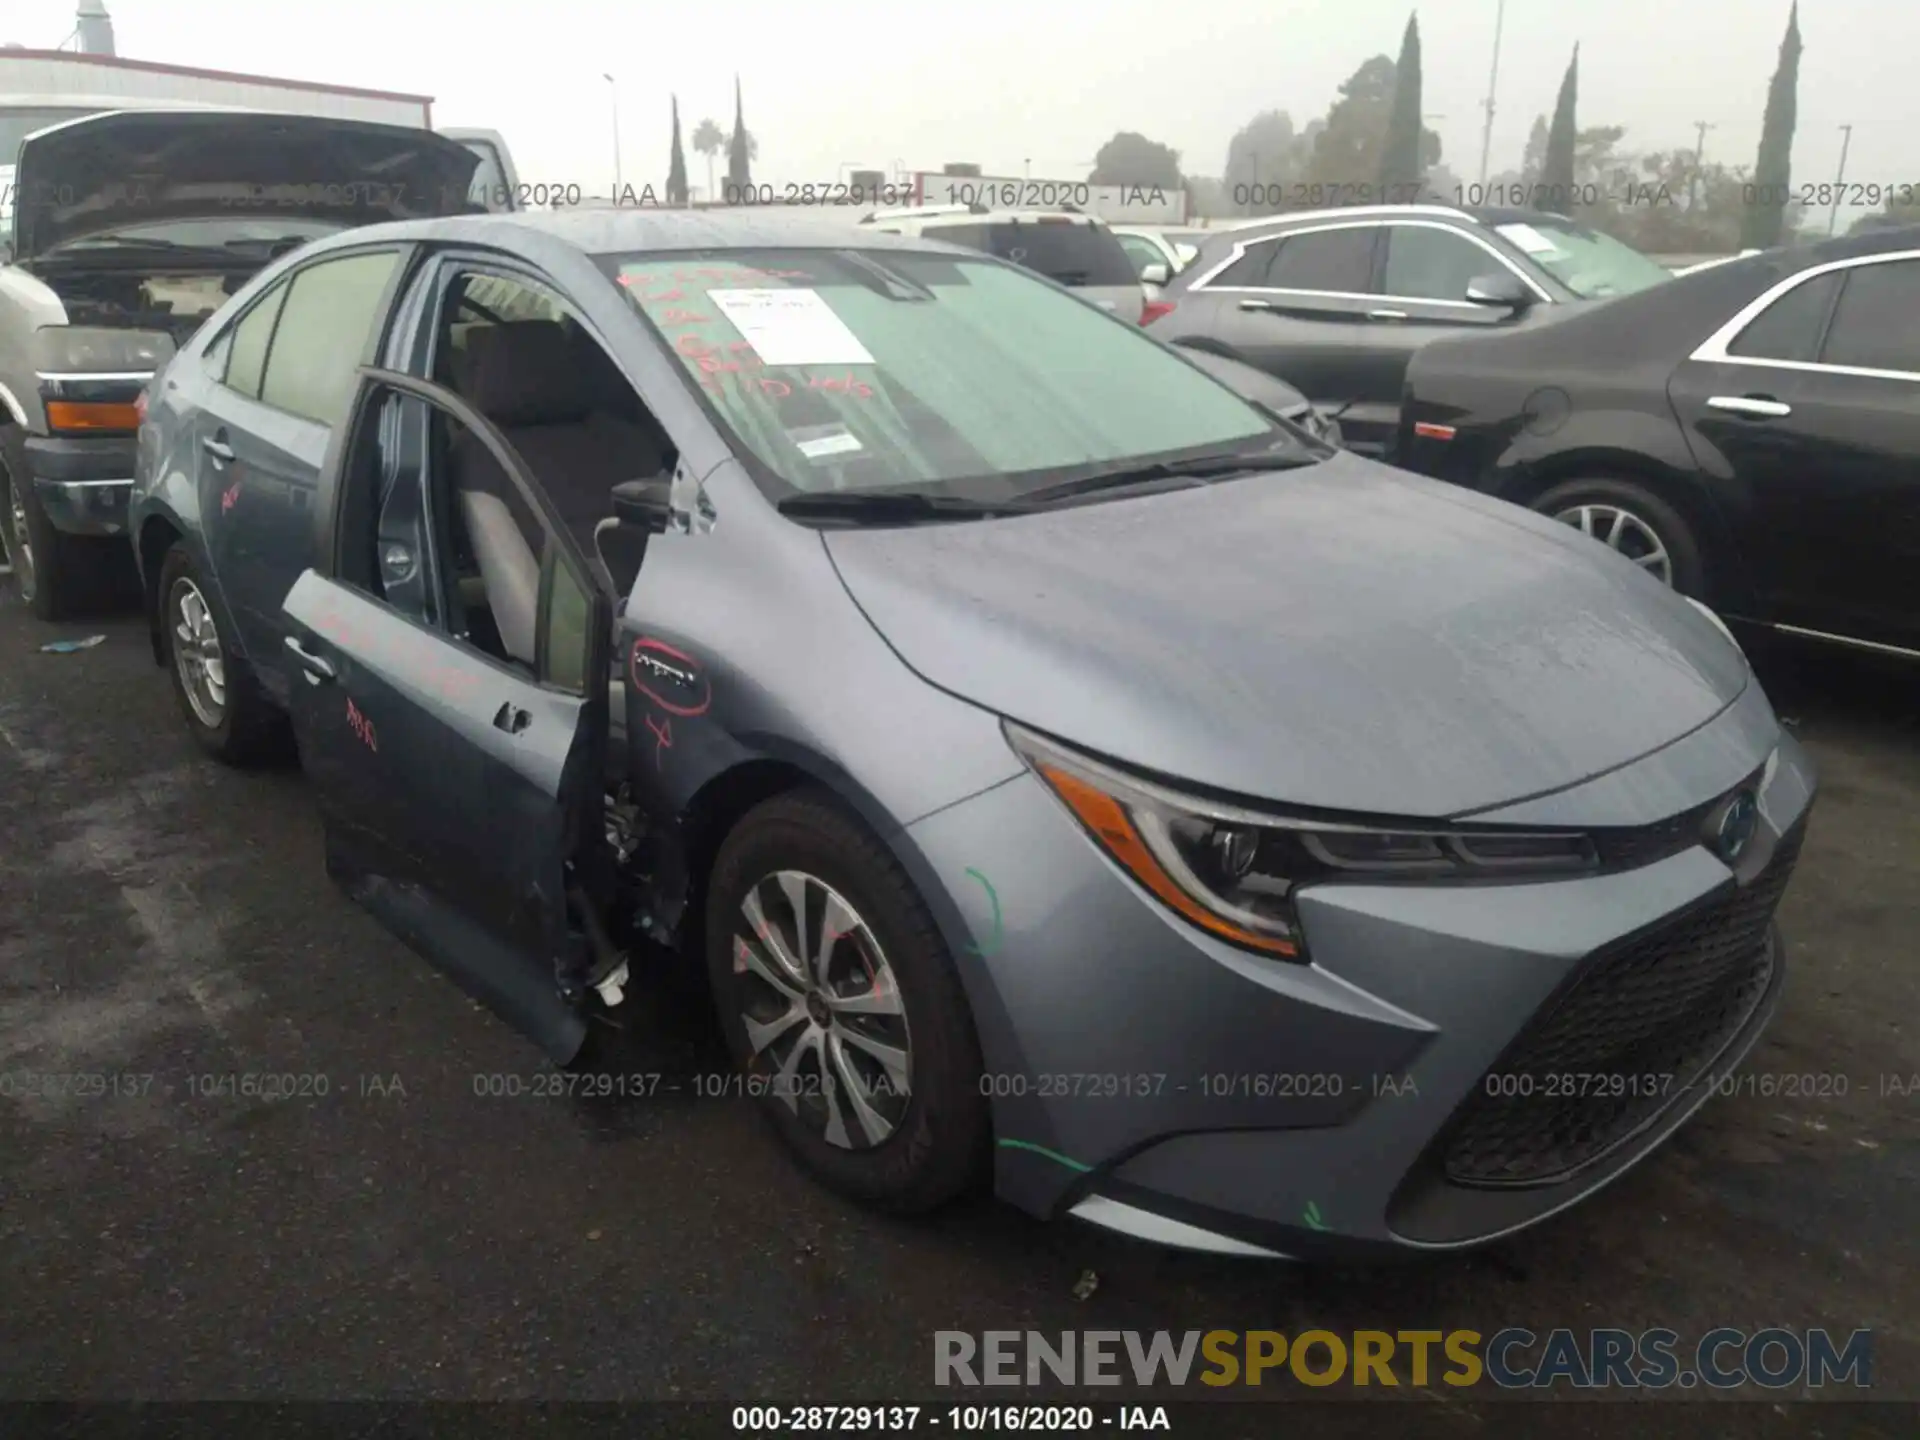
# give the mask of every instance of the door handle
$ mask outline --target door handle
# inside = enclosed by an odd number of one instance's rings
[[[1788,416],[1793,412],[1791,406],[1764,396],[1712,396],[1705,403],[1709,408],[1757,418],[1776,418]]]
[[[236,454],[231,447],[218,437],[208,437],[202,440],[203,450],[216,461],[224,464],[234,460]]]
[[[1278,307],[1271,302],[1252,298],[1241,300],[1237,306],[1242,311],[1271,312],[1276,311]]]
[[[1367,312],[1367,319],[1381,321],[1401,321],[1409,318],[1408,313],[1390,309],[1379,309]]]
[[[285,640],[286,647],[294,656],[312,683],[332,682],[336,677],[336,670],[330,662],[306,649],[297,637],[289,636]]]
[[[514,706],[509,702],[504,702],[493,718],[493,726],[511,735],[518,735],[528,728],[531,722],[530,711]]]

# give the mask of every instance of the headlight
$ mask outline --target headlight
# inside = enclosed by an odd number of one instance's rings
[[[1111,859],[1169,908],[1213,935],[1271,956],[1304,961],[1304,947],[1294,906],[1295,891],[1309,883],[1334,879],[1377,881],[1420,879],[1444,881],[1509,879],[1590,872],[1601,864],[1596,844],[1588,835],[1466,828],[1403,828],[1339,822],[1245,809],[1141,780],[1008,723],[1008,741]]]
[[[32,352],[36,370],[48,374],[105,373],[150,373],[159,370],[172,358],[176,348],[172,336],[164,332],[80,326],[50,326],[34,331]]]

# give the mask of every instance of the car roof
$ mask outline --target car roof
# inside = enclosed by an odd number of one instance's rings
[[[635,206],[465,215],[436,219],[396,222],[342,232],[317,244],[328,246],[391,239],[424,239],[500,247],[555,241],[591,256],[644,252],[691,252],[722,249],[842,249],[851,247],[951,253],[953,246],[857,225],[850,217],[841,225],[822,218],[817,211],[791,215],[779,213],[780,207],[743,211],[670,210]]]

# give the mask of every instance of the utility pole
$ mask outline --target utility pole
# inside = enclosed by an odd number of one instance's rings
[[[1496,21],[1488,92],[1484,102],[1485,120],[1479,178],[1480,183],[1483,187],[1487,181],[1491,141],[1495,116],[1495,104],[1501,40],[1503,31],[1505,0],[1497,0]]]
[[[1718,126],[1705,122],[1696,122],[1697,142],[1692,171],[1689,177],[1689,201],[1688,208],[1690,212],[1696,207],[1698,181],[1703,161],[1705,139],[1707,132]]]
[[[1838,127],[1843,133],[1843,144],[1836,181],[1836,192],[1829,221],[1828,236],[1834,235],[1843,192],[1844,180],[1851,137],[1854,126],[1850,124],[1844,124]]]
[[[615,176],[614,195],[617,204],[621,192],[623,179],[620,150],[620,132],[618,102],[618,86],[615,77],[609,73],[603,73],[603,77],[610,86],[613,154]]]

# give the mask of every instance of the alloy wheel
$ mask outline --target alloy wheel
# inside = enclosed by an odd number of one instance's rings
[[[1673,584],[1673,563],[1665,543],[1649,524],[1631,511],[1613,505],[1589,503],[1571,506],[1556,513],[1553,518],[1573,526],[1646,569],[1670,588]]]
[[[9,482],[6,487],[9,502],[4,535],[0,535],[22,599],[31,603],[35,595],[36,573],[24,500],[15,485]]]
[[[226,703],[224,656],[216,624],[204,596],[192,580],[184,576],[175,580],[168,603],[174,661],[184,693],[197,719],[209,729],[217,729],[224,719]]]
[[[860,1152],[884,1144],[901,1124],[910,1101],[912,1049],[904,1003],[896,976],[874,934],[851,904],[823,881],[802,871],[782,870],[763,876],[744,895],[732,942],[735,995],[752,1055],[750,1092],[773,1095],[836,1147]]]

